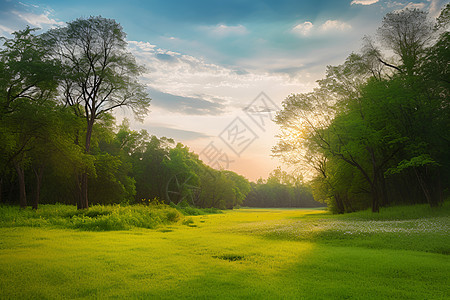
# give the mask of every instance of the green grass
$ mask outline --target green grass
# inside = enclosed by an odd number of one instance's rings
[[[388,210],[372,217],[363,212],[346,216],[333,216],[323,210],[305,209],[240,209],[219,214],[192,216],[176,224],[159,226],[155,229],[133,228],[126,231],[84,231],[58,228],[54,226],[41,227],[13,226],[0,228],[0,298],[9,299],[125,298],[144,299],[446,299],[450,297],[448,272],[450,265],[448,257],[449,237],[449,221],[448,206],[441,208],[445,212],[427,212],[424,206],[405,212],[400,219],[393,218]]]

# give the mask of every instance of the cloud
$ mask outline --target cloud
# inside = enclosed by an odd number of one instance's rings
[[[401,11],[405,9],[417,9],[424,10],[427,6],[427,4],[423,2],[413,3],[415,2],[400,2],[395,1],[391,2],[388,2],[388,8],[394,8],[393,12],[397,12]],[[442,1],[438,0],[437,1],[433,0],[428,0],[429,3],[428,8],[432,11],[437,5],[438,7],[438,3],[442,3]]]
[[[303,36],[307,36],[321,34],[329,32],[342,32],[350,30],[352,27],[351,25],[341,21],[335,20],[328,20],[319,26],[315,26],[312,22],[307,21],[299,24],[292,28],[292,32],[299,35]]]
[[[176,62],[177,60],[178,59],[174,56],[166,53],[157,53],[156,56],[159,60],[163,61],[172,62]]]
[[[57,21],[53,19],[49,18],[51,12],[47,11],[42,14],[36,14],[27,12],[23,12],[15,11],[15,10],[11,12],[14,14],[24,21],[30,24],[31,25],[38,27],[42,27],[45,25],[49,25],[53,26],[60,25],[64,25],[64,22]]]
[[[403,8],[406,9],[418,9],[422,10],[427,5],[424,3],[414,3],[410,2]]]
[[[39,8],[39,6],[37,5],[32,4],[28,4],[21,2],[17,2],[20,4],[26,7],[30,7]]]
[[[298,33],[304,36],[310,35],[309,34],[313,28],[314,25],[311,22],[307,21],[306,22],[296,25],[292,30],[293,32]]]
[[[4,26],[0,24],[0,35],[10,35],[14,30],[8,27]]]
[[[210,136],[201,132],[186,130],[175,128],[173,126],[164,124],[158,124],[160,123],[154,124],[150,123],[150,124],[146,126],[150,133],[160,137],[168,137],[172,138],[177,141],[190,141],[195,140],[201,138],[209,138]]]
[[[371,5],[376,3],[380,1],[378,0],[353,0],[351,3],[351,5],[357,4],[362,5]]]
[[[431,2],[428,8],[428,9],[430,16],[435,18],[438,17],[441,11],[442,2],[441,4],[440,2],[442,1],[436,0],[431,0]]]
[[[212,35],[218,37],[222,37],[234,35],[234,36],[239,35],[244,35],[248,33],[248,31],[246,27],[242,25],[230,26],[223,24],[219,24],[215,26],[202,26],[201,29],[208,32]]]
[[[344,22],[336,20],[327,20],[325,23],[320,26],[320,30],[323,31],[346,31],[351,29],[352,28],[351,25],[348,24]]]
[[[130,44],[144,51],[153,52],[156,47],[156,45],[153,45],[148,42],[136,41],[128,41],[128,44]]]
[[[140,42],[130,41],[129,48],[139,63],[145,66],[148,72],[143,75],[142,82],[157,90],[174,95],[182,95],[185,97],[198,98],[199,90],[203,90],[202,95],[210,95],[214,89],[229,89],[227,90],[248,86],[249,82],[253,80],[253,75],[243,68],[230,68],[206,62],[203,59],[171,51],[165,50],[149,44]],[[203,96],[199,98],[214,102],[216,101],[207,96]],[[227,95],[222,98],[226,99]],[[212,110],[216,113],[220,112]],[[221,110],[217,107],[215,108]]]
[[[225,106],[221,103],[220,99],[215,98],[208,100],[198,97],[191,97],[181,96],[163,92],[152,88],[148,88],[150,97],[152,98],[152,105],[162,108],[172,112],[176,112],[191,115],[219,115],[225,112]]]
[[[292,66],[303,66],[303,62],[296,60],[287,61],[285,57],[281,56],[265,58],[254,56],[253,61],[237,62],[238,67],[234,66],[229,67],[207,62],[204,59],[167,50],[141,42],[129,41],[128,50],[135,56],[137,61],[146,68],[147,72],[142,75],[140,81],[147,86],[155,112],[161,109],[176,113],[177,117],[183,114],[194,116],[223,116],[247,106],[247,102],[263,90],[268,90],[276,91],[278,99],[282,99],[285,95],[299,90],[312,89],[315,79],[307,79],[307,83],[299,82],[298,76],[307,76],[307,70],[293,69]],[[251,64],[258,67],[254,68],[244,66]],[[262,65],[265,69],[257,69]]]

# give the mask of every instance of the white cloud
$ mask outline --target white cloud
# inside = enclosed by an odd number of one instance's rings
[[[17,2],[20,4],[26,7],[30,7],[39,8],[39,6],[37,5],[32,4],[28,4],[21,2]]]
[[[439,16],[442,9],[445,7],[446,3],[445,2],[447,1],[437,0],[428,0],[428,2],[430,2],[428,9],[429,11],[429,16],[435,18]]]
[[[320,30],[323,31],[346,31],[351,29],[352,28],[351,25],[348,24],[344,22],[336,20],[327,20],[325,23],[320,26]]]
[[[407,1],[400,2],[394,1],[392,2],[388,2],[387,4],[388,8],[394,8],[394,12],[398,12],[403,10],[406,9],[417,9],[424,10],[427,6],[427,4],[423,2],[413,3],[415,2],[405,2]],[[438,4],[443,2],[440,0],[428,0],[426,1],[430,3],[428,6],[430,10],[434,10],[434,7],[438,6],[440,5]]]
[[[304,36],[310,35],[309,34],[313,28],[314,25],[311,22],[307,21],[306,22],[296,25],[292,30],[293,32],[298,33]]]
[[[30,24],[31,25],[38,27],[42,27],[44,25],[49,25],[53,26],[60,25],[64,25],[64,22],[57,21],[49,17],[51,12],[47,11],[42,14],[37,14],[25,12],[12,11],[13,15],[14,14],[24,21]]]
[[[311,22],[307,21],[299,24],[292,28],[291,32],[303,36],[309,36],[314,34],[318,35],[323,34],[330,32],[343,32],[352,29],[351,25],[341,21],[335,20],[327,20],[326,22],[318,26],[315,25]]]
[[[223,24],[219,24],[215,26],[204,26],[200,29],[205,30],[215,36],[224,37],[224,36],[235,35],[244,35],[248,33],[248,31],[246,27],[242,25],[230,26]]]
[[[0,35],[10,35],[14,30],[8,27],[4,26],[0,24]]]
[[[271,73],[263,71],[237,70],[233,68],[210,63],[200,58],[167,50],[143,42],[129,41],[129,48],[139,63],[145,66],[147,71],[142,78],[142,82],[152,89],[165,93],[181,97],[200,98],[216,103],[228,104],[228,111],[243,104],[238,99],[246,96],[250,98],[261,91],[270,89],[283,90],[283,96],[295,91],[304,86],[305,84],[283,72]],[[280,68],[286,66],[280,63]],[[310,81],[314,84],[314,80]]]
[[[403,8],[406,9],[418,9],[422,10],[427,5],[424,3],[414,3],[410,2]]]
[[[378,0],[353,0],[351,3],[351,5],[356,4],[365,5],[369,5],[374,4],[380,1]]]
[[[156,48],[156,45],[153,45],[148,42],[136,41],[128,41],[128,43],[143,50],[144,51],[154,51],[154,48]]]

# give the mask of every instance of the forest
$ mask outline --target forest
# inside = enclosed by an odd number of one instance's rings
[[[92,204],[134,204],[152,200],[177,204],[183,202],[196,207],[227,209],[240,206],[267,207],[312,207],[326,204],[335,214],[370,208],[377,213],[380,207],[398,204],[427,203],[431,206],[438,206],[448,197],[450,177],[450,120],[448,68],[449,46],[449,4],[435,22],[430,22],[425,11],[408,9],[387,14],[375,37],[365,36],[361,52],[352,52],[341,66],[327,66],[326,74],[312,93],[288,95],[275,120],[280,127],[279,140],[272,152],[295,170],[291,175],[276,168],[267,179],[252,183],[242,176],[228,170],[216,170],[206,165],[186,146],[168,137],[157,137],[144,130],[132,130],[128,118],[117,124],[113,112],[116,108],[126,108],[141,120],[148,112],[151,100],[139,78],[144,71],[127,49],[126,34],[115,20],[98,17],[81,18],[41,34],[29,27],[14,33],[13,38],[4,38],[0,53],[0,156],[0,203],[18,204],[22,207],[31,206],[36,209],[40,203],[60,203],[76,205],[78,209],[86,209]]]

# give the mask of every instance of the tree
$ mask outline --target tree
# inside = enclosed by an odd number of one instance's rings
[[[72,108],[76,115],[85,119],[84,146],[85,153],[89,154],[91,149],[91,141],[94,125],[99,118],[118,107],[129,107],[139,118],[146,114],[150,99],[144,90],[144,86],[137,81],[137,76],[142,72],[142,68],[137,65],[134,58],[126,49],[125,34],[120,25],[111,19],[106,19],[99,16],[85,19],[80,18],[67,24],[67,27],[53,29],[44,35],[56,58],[60,59],[64,67],[64,79],[61,87],[64,97],[63,102]],[[88,173],[86,169],[80,176],[80,200],[77,204],[79,209],[88,208]]]
[[[222,171],[226,177],[232,181],[233,185],[234,199],[236,200],[232,203],[228,203],[228,208],[232,208],[236,206],[241,205],[250,191],[251,189],[249,181],[246,178],[231,171]]]
[[[164,185],[166,193],[164,199],[168,202],[173,202],[177,204],[185,200],[191,204],[195,204],[195,190],[199,185],[199,163],[198,156],[189,151],[188,147],[179,143],[173,148],[169,149],[168,155],[163,158],[162,165],[164,174],[167,174],[166,181]]]
[[[235,185],[231,179],[227,175],[224,171],[220,171],[209,169],[204,171],[200,178],[201,180],[201,190],[199,200],[199,205],[202,207],[213,207],[221,209],[232,209],[236,201]]]
[[[405,10],[388,13],[384,18],[381,26],[378,30],[378,34],[381,42],[396,54],[399,60],[399,65],[396,66],[388,64],[383,58],[379,58],[384,64],[408,75],[416,74],[421,58],[424,56],[426,47],[432,38],[432,23],[428,20],[426,12],[416,9],[405,9]]]

